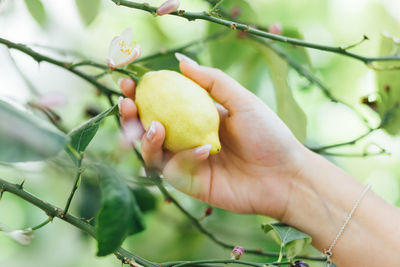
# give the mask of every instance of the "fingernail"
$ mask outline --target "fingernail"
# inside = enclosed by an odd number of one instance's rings
[[[152,141],[156,133],[156,128],[154,120],[150,125],[150,126],[146,134],[146,138],[150,141]]]
[[[208,144],[198,147],[194,150],[194,154],[197,155],[202,155],[206,153],[209,153],[212,148],[212,145],[211,144]]]
[[[118,100],[118,108],[120,111],[121,107],[121,101],[124,99],[121,95]]]
[[[187,63],[189,65],[193,67],[197,67],[199,66],[197,62],[190,58],[180,53],[175,53],[175,56],[179,62],[183,61]]]

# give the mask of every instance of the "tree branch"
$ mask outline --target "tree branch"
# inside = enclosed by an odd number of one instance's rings
[[[15,49],[20,51],[30,56],[39,63],[42,61],[44,61],[60,67],[69,71],[80,77],[93,85],[97,88],[103,93],[107,95],[111,94],[118,95],[122,96],[122,94],[111,89],[105,86],[98,82],[95,78],[80,71],[76,69],[75,65],[69,62],[60,61],[50,57],[46,56],[35,51],[23,44],[18,44],[2,38],[0,38],[0,43],[6,45],[10,49]],[[104,65],[92,63],[98,67],[102,66],[101,68],[105,67]]]
[[[18,184],[13,184],[6,181],[0,178],[0,191],[7,192],[14,194],[44,211],[49,217],[56,217],[76,227],[85,232],[91,236],[96,239],[94,227],[87,222],[74,216],[70,214],[65,214],[63,210],[44,201],[40,199],[26,191]],[[127,259],[132,262],[136,262],[142,265],[151,267],[155,267],[160,266],[152,262],[146,260],[127,251],[120,247],[116,253],[115,253],[118,259],[126,261]]]
[[[229,28],[233,30],[237,30],[249,33],[249,34],[281,42],[314,49],[338,54],[359,60],[366,64],[378,61],[391,61],[400,60],[399,56],[390,55],[379,57],[368,57],[349,52],[343,47],[330,46],[308,42],[298,39],[273,34],[266,31],[260,30],[245,24],[213,16],[206,12],[191,12],[183,10],[179,10],[168,14],[170,15],[182,17],[190,21],[199,20],[203,20],[215,23]],[[157,7],[149,5],[148,3],[139,3],[126,0],[111,0],[117,5],[142,10],[152,14],[156,14]]]

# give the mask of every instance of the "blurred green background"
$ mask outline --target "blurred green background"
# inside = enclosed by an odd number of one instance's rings
[[[22,0],[0,0],[0,37],[30,45],[39,51],[69,61],[79,61],[73,53],[105,64],[110,40],[129,26],[134,29],[134,40],[142,46],[144,56],[206,37],[211,32],[222,29],[203,21],[189,22],[183,19],[169,16],[155,17],[145,12],[117,6],[110,1],[102,0],[89,26],[81,16],[74,0],[42,0],[46,12],[35,21]],[[283,31],[299,32],[305,40],[328,45],[348,45],[358,42],[366,34],[370,39],[352,50],[370,56],[378,55],[380,34],[384,31],[400,38],[400,2],[396,0],[259,0],[235,1],[225,0],[225,8],[242,7],[241,19],[247,22],[265,26],[278,22],[282,25]],[[124,247],[147,259],[158,262],[189,259],[228,258],[231,251],[220,247],[203,235],[171,204],[167,204],[155,188],[150,187],[145,191],[133,183],[142,207],[150,209],[145,213],[146,231],[126,239]],[[29,246],[21,246],[0,233],[0,266],[15,267],[26,266],[121,266],[113,255],[102,258],[95,257],[96,243],[77,229],[55,218],[53,223],[35,232],[35,237]],[[323,146],[352,140],[368,130],[358,115],[346,106],[330,102],[319,89],[291,70],[288,79],[294,97],[307,116],[307,135],[305,143],[310,146]],[[277,110],[274,87],[268,73],[268,68],[258,51],[236,36],[228,36],[217,40],[198,44],[184,51],[201,63],[223,69],[260,97],[272,109]],[[87,108],[103,110],[108,107],[106,99],[98,95],[91,85],[64,70],[46,63],[38,64],[28,56],[16,51],[11,51],[16,64],[25,76],[41,94],[56,93],[64,95],[68,103],[56,109],[66,129],[72,129],[88,119]],[[361,103],[361,98],[376,93],[374,72],[359,61],[330,53],[307,49],[297,54],[296,60],[307,67],[329,87],[335,97],[349,103],[375,126],[379,124],[379,117],[370,109]],[[373,190],[391,203],[400,206],[400,139],[379,129],[355,145],[333,150],[339,153],[362,153],[366,145],[373,142],[391,152],[391,156],[361,157],[329,157],[333,162],[361,181],[371,183]],[[55,206],[64,206],[73,182],[75,169],[65,152],[48,161],[5,165],[0,165],[0,177],[16,183],[26,178],[25,188]],[[214,208],[212,215],[203,220],[204,225],[221,239],[240,246],[275,251],[280,249],[270,237],[263,234],[259,224],[271,220],[261,216],[235,214]],[[87,166],[96,161],[107,162],[118,170],[128,179],[139,171],[139,164],[131,150],[122,145],[121,136],[115,120],[109,118],[103,125],[88,150]],[[0,203],[0,222],[15,230],[31,227],[46,219],[46,214],[11,194],[5,194]],[[0,97],[11,98],[20,103],[34,101],[35,97],[11,61],[6,48],[0,44]],[[99,192],[96,177],[89,172],[84,174],[82,183],[72,204],[71,213],[87,218],[94,216],[98,205]],[[197,217],[201,217],[207,206],[170,188],[186,208]],[[170,56],[147,62],[146,67],[154,69],[177,69],[177,62]],[[209,6],[204,0],[181,0],[181,8],[193,11],[209,10]],[[101,81],[118,91],[117,86],[112,76],[107,76]],[[264,258],[245,254],[243,259],[260,261]],[[69,51],[66,57],[47,47]],[[150,4],[157,5],[163,1],[150,0]],[[321,255],[310,248],[311,255]],[[93,69],[87,68],[88,73],[96,73]],[[310,266],[321,266],[315,262]]]

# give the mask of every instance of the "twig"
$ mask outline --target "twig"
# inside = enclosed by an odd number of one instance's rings
[[[240,260],[230,259],[212,259],[208,260],[204,260],[190,261],[183,262],[176,264],[171,265],[171,263],[166,264],[166,265],[162,264],[161,267],[176,267],[191,266],[200,264],[213,263],[222,263],[226,264],[230,263],[235,264],[249,266],[261,267],[266,266],[277,266],[279,264],[277,263],[276,262],[270,263],[257,263]],[[291,264],[291,262],[281,262],[279,265],[287,265]]]
[[[39,208],[45,212],[48,216],[52,217],[56,217],[74,226],[87,233],[91,236],[96,239],[94,227],[85,221],[81,219],[70,214],[64,214],[63,210],[44,201],[31,194],[23,189],[20,188],[19,184],[13,184],[6,181],[0,178],[0,189],[13,194],[21,198]],[[159,266],[158,264],[151,262],[133,254],[127,251],[120,247],[115,254],[120,260],[124,260],[126,258],[136,262],[144,266],[155,267]]]
[[[173,54],[178,52],[182,52],[191,47],[196,45],[217,39],[221,37],[226,34],[227,34],[227,31],[221,31],[214,34],[207,36],[207,37],[192,41],[182,46],[168,50],[163,51],[144,57],[142,57],[132,63],[132,64],[136,64],[136,63],[148,61],[159,57]]]
[[[68,198],[66,205],[64,209],[64,216],[67,214],[71,203],[74,195],[79,186],[81,180],[82,172],[82,166],[83,154],[81,154],[79,158],[77,160],[77,168],[78,168],[76,176],[73,187]]]
[[[230,20],[224,19],[210,15],[208,12],[191,12],[183,10],[178,10],[169,14],[169,15],[178,16],[186,19],[190,21],[199,20],[203,20],[222,25],[231,29],[246,32],[253,35],[281,42],[310,48],[318,50],[330,52],[356,59],[367,64],[378,61],[391,61],[400,60],[400,57],[391,55],[378,57],[368,57],[349,52],[341,47],[323,45],[309,42],[294,38],[287,37],[270,33],[266,31],[260,30],[245,24],[240,23]],[[154,14],[156,13],[157,7],[149,5],[148,3],[141,3],[125,0],[111,0],[117,5],[142,10]]]
[[[367,136],[381,127],[379,125],[378,127],[369,129],[366,133],[363,134],[352,140],[345,142],[338,143],[330,145],[314,148],[310,148],[309,146],[309,149],[317,153],[321,153],[329,149],[339,147],[350,145],[353,145]]]
[[[72,63],[62,61],[46,56],[35,51],[25,45],[12,42],[3,38],[0,38],[0,43],[4,44],[10,49],[15,49],[20,51],[30,56],[39,63],[42,61],[44,61],[60,67],[69,71],[75,74],[93,85],[97,88],[103,93],[107,95],[110,94],[119,95],[123,95],[120,93],[112,90],[98,82],[95,78],[80,71],[75,68]]]
[[[38,225],[34,227],[32,227],[32,230],[37,230],[43,227],[48,224],[48,223],[53,221],[53,217],[49,216],[48,219],[45,220],[45,221]]]
[[[283,51],[269,42],[258,37],[252,35],[252,39],[266,46],[272,50],[280,57],[284,60],[300,75],[307,79],[311,83],[316,85],[324,94],[327,97],[333,102],[342,104],[350,108],[353,112],[357,114],[367,127],[367,128],[372,129],[369,125],[368,119],[366,118],[351,105],[339,99],[332,95],[331,90],[319,79],[306,68],[301,65],[294,60]]]
[[[12,64],[18,73],[19,75],[23,80],[26,85],[29,89],[33,95],[38,96],[41,94],[39,92],[32,83],[25,75],[19,67],[16,62],[14,58],[11,54],[8,48],[7,50],[7,54]]]
[[[229,249],[233,249],[235,246],[226,242],[222,241],[216,237],[210,232],[201,224],[197,218],[192,215],[174,198],[162,184],[162,180],[156,172],[149,170],[147,170],[147,175],[155,184],[159,189],[165,198],[171,201],[193,224],[197,229],[221,247]],[[260,249],[250,249],[244,248],[247,254],[252,254],[265,256],[270,257],[277,257],[281,254],[277,252],[267,252]],[[323,257],[319,257],[300,255],[295,258],[301,259],[305,259],[317,261],[323,261],[327,258]]]

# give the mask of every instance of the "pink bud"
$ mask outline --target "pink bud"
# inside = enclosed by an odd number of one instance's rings
[[[244,253],[244,249],[241,247],[237,246],[232,250],[231,255],[231,259],[234,259],[239,260]]]
[[[65,95],[55,92],[51,92],[53,93],[47,93],[40,96],[36,103],[37,104],[41,106],[49,109],[59,107],[65,105],[67,101]]]
[[[240,15],[241,13],[241,9],[238,7],[234,7],[231,11],[231,15],[234,17],[236,17]]]
[[[269,30],[270,33],[277,35],[281,35],[282,31],[282,28],[280,24],[278,23],[274,23],[270,25],[268,30]]]
[[[179,8],[180,2],[179,0],[167,0],[157,8],[157,14],[161,16],[167,14],[171,13],[175,11]]]

